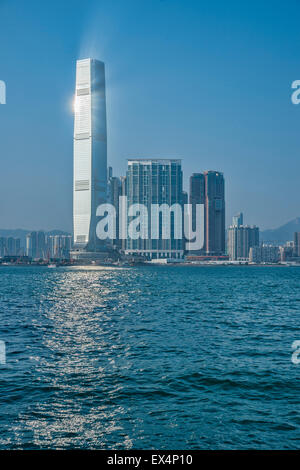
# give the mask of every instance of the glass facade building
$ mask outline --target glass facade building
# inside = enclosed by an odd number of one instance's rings
[[[224,177],[221,172],[213,171],[207,171],[203,173],[194,173],[190,178],[190,203],[192,206],[192,222],[193,230],[196,230],[195,209],[197,204],[204,204],[205,211],[204,216],[204,245],[203,249],[190,251],[190,254],[217,255],[221,255],[225,253],[225,186]]]
[[[255,247],[259,246],[259,228],[255,226],[241,225],[239,226],[235,225],[231,225],[228,230],[228,254],[230,259],[234,261],[243,260],[247,260],[249,257],[249,252],[251,247]]]
[[[33,231],[26,236],[26,255],[35,259],[45,259],[47,255],[47,250],[46,237],[44,232],[42,231],[38,231],[40,232]]]
[[[148,226],[143,228],[147,230],[148,235],[147,239],[140,238],[134,239],[128,236],[126,240],[126,248],[125,253],[131,255],[136,254],[144,256],[149,259],[172,258],[182,258],[184,246],[183,235],[179,240],[177,236],[180,223],[182,233],[182,209],[183,200],[181,160],[165,159],[130,159],[128,162],[128,167],[126,175],[126,184],[127,206],[128,210],[134,204],[142,204],[147,207],[148,217],[144,223]],[[166,239],[163,234],[165,220],[161,211],[157,217],[152,216],[153,205],[160,205],[167,204],[169,208],[175,204],[180,205],[181,215],[180,220],[173,211],[170,211],[170,236]],[[151,234],[155,232],[158,238],[152,238]],[[128,216],[128,223],[129,225],[133,217]]]
[[[242,225],[243,225],[243,213],[240,213],[238,214],[234,216],[233,215],[232,222],[232,226],[234,226],[238,227]]]
[[[300,257],[300,232],[295,232],[294,235],[294,256],[299,257]]]
[[[203,173],[193,173],[190,178],[189,197],[189,201],[191,205],[192,209],[192,230],[195,231],[200,228],[197,226],[196,213],[196,206],[200,204],[205,205],[205,177]],[[205,246],[203,249],[197,250],[190,250],[189,255],[200,255],[205,253]],[[205,216],[203,221],[204,225],[203,229],[205,235]]]
[[[76,75],[74,135],[73,204],[73,224],[74,248],[89,251],[101,251],[103,244],[96,236],[96,212],[98,205],[106,202],[107,190],[107,142],[106,119],[105,74],[104,63],[90,58],[76,61]]]
[[[16,256],[21,255],[23,254],[23,250],[21,248],[21,241],[19,238],[9,237],[0,237],[0,257],[11,256]]]
[[[116,224],[115,228],[116,232],[116,238],[109,240],[114,248],[121,249],[122,247],[122,241],[119,236],[119,199],[122,194],[122,183],[120,178],[113,175],[111,166],[109,169],[108,190],[108,202],[113,205],[115,209],[116,217]]]
[[[205,183],[205,245],[207,254],[217,255],[221,255],[225,253],[225,186],[224,177],[221,172],[213,171],[204,171]]]

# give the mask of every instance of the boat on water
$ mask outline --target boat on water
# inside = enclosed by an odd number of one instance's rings
[[[58,266],[56,264],[52,263],[50,264],[48,264],[48,268],[55,268]]]

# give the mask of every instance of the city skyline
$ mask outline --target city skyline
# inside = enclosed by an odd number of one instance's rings
[[[206,169],[203,173],[193,173],[189,178],[189,192],[184,191],[181,159],[151,158],[129,158],[126,176],[113,176],[113,168],[108,166],[107,155],[106,90],[105,63],[97,59],[90,57],[76,60],[76,69],[75,92],[73,101],[74,119],[73,154],[73,249],[86,252],[107,251],[107,244],[100,240],[96,234],[97,218],[96,212],[99,205],[114,201],[116,211],[119,212],[119,195],[126,195],[128,208],[133,204],[140,203],[150,207],[154,200],[159,205],[167,202],[170,206],[174,203],[182,206],[189,201],[193,207],[192,226],[195,230],[195,205],[202,204],[204,208],[204,244],[198,254],[213,256],[224,255],[227,251],[232,260],[247,258],[251,246],[259,246],[259,227],[253,226],[258,231],[255,243],[247,241],[240,242],[240,238],[248,238],[253,227],[243,226],[243,212],[232,217],[232,224],[226,229],[225,216],[225,188],[223,172]],[[151,240],[127,240],[122,244],[118,237],[108,243],[128,255],[137,254],[152,258],[168,257],[179,258],[184,257],[184,237],[179,241],[172,240],[172,236],[167,240]],[[30,232],[26,239],[26,252],[27,256],[33,251]],[[180,170],[178,174],[173,181],[173,168],[175,164]],[[10,242],[19,243],[20,239],[9,237]],[[45,238],[43,230],[33,232]],[[158,233],[162,231],[161,222],[157,222],[159,226]],[[198,252],[186,250],[193,256]],[[228,234],[227,247],[226,249],[226,230]],[[148,190],[144,182],[148,181]],[[11,251],[20,252],[20,248]],[[154,185],[153,178],[158,179]],[[156,195],[153,200],[153,190]],[[34,242],[37,247],[41,244]],[[176,187],[175,194],[172,187]]]
[[[189,201],[193,208],[192,221],[192,228],[196,229],[196,213],[195,209],[197,204],[203,204],[205,209],[204,224],[204,247],[201,251],[213,255],[219,255],[225,252],[225,182],[223,173],[217,171],[209,170],[202,173],[194,173],[190,176]]]

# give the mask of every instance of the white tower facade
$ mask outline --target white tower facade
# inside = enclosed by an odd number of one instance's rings
[[[74,248],[89,251],[97,251],[103,249],[103,243],[96,236],[96,226],[97,222],[96,213],[98,205],[106,202],[107,188],[107,142],[106,117],[105,70],[103,62],[89,58],[77,61],[76,66],[75,112],[74,131],[74,156],[73,179],[73,220]]]

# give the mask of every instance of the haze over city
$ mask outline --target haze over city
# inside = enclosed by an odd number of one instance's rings
[[[7,84],[7,104],[0,107],[1,143],[3,174],[0,191],[0,206],[1,228],[52,229],[72,230],[72,167],[73,121],[72,104],[75,81],[75,59],[92,56],[106,63],[108,152],[108,163],[118,175],[125,174],[127,158],[135,157],[164,158],[182,158],[185,190],[191,173],[212,169],[222,171],[225,177],[227,226],[235,212],[244,211],[248,224],[256,224],[262,229],[276,227],[299,215],[298,174],[299,170],[298,143],[300,108],[291,103],[291,82],[300,77],[297,48],[299,40],[298,16],[299,4],[292,0],[288,9],[280,2],[273,2],[271,7],[256,1],[244,6],[237,2],[215,2],[213,6],[201,5],[195,1],[132,1],[70,2],[62,4],[56,0],[47,5],[34,0],[26,3],[19,1],[0,1],[1,26],[0,77]]]

